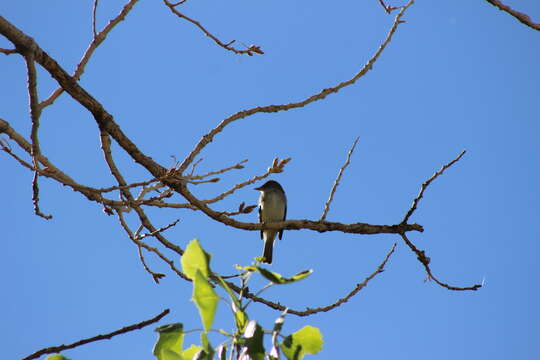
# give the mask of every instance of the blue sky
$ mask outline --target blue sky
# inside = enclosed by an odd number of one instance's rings
[[[423,266],[397,236],[287,231],[275,249],[273,270],[289,275],[311,267],[315,274],[298,284],[267,290],[267,297],[296,309],[328,305],[343,296],[375,269],[395,241],[399,244],[385,271],[372,280],[362,292],[336,310],[306,318],[286,317],[285,333],[309,324],[320,328],[326,344],[317,359],[355,358],[378,359],[537,359],[540,325],[538,256],[540,248],[540,127],[538,119],[540,99],[540,34],[483,1],[418,1],[409,9],[394,38],[370,73],[353,86],[307,107],[276,114],[260,114],[233,123],[204,150],[199,170],[206,173],[249,158],[245,169],[227,174],[220,182],[195,187],[192,192],[205,199],[266,170],[274,157],[292,157],[284,173],[273,176],[287,190],[289,219],[318,219],[334,180],[355,137],[361,138],[332,204],[328,221],[399,224],[423,181],[466,148],[467,154],[429,187],[411,221],[424,225],[425,233],[409,233],[409,238],[431,258],[431,271],[442,280],[459,287],[486,281],[478,292],[452,292],[425,281]],[[330,5],[326,2],[234,2],[188,1],[182,11],[198,20],[223,41],[259,45],[265,56],[238,56],[217,46],[194,26],[173,16],[161,2],[141,1],[95,53],[80,83],[97,98],[142,151],[166,167],[187,155],[201,136],[230,114],[253,106],[295,102],[351,77],[368,60],[385,37],[394,17],[386,15],[376,0]],[[168,271],[167,266],[150,256],[146,257],[153,269],[168,274],[157,286],[139,263],[137,250],[114,218],[104,214],[100,206],[51,180],[41,179],[41,209],[55,216],[49,222],[33,215],[31,195],[32,174],[2,153],[0,184],[2,191],[3,256],[0,262],[2,285],[0,334],[4,345],[0,354],[3,359],[19,359],[39,349],[105,333],[154,316],[167,307],[172,311],[160,324],[181,321],[187,329],[201,327],[191,296],[191,286]],[[42,152],[78,182],[98,187],[115,185],[99,150],[99,134],[92,116],[66,94],[43,112],[40,132]],[[70,73],[91,41],[91,1],[2,2],[0,14],[32,37]],[[214,271],[234,273],[233,264],[248,265],[263,249],[258,234],[223,226],[194,211],[147,211],[156,226],[163,226],[180,217],[179,226],[167,232],[168,239],[184,248],[195,237],[213,256]],[[0,117],[28,138],[30,131],[24,62],[17,54],[0,57]],[[120,358],[149,359],[156,334],[149,328],[65,352],[72,359]],[[117,161],[130,182],[149,179],[145,171],[114,146]],[[231,211],[242,201],[254,205],[259,194],[247,187],[213,208]],[[98,9],[98,28],[102,28],[123,6],[123,1],[102,1]],[[269,328],[279,314],[256,304],[249,313]],[[540,21],[540,3],[532,0],[506,2]],[[39,68],[39,94],[44,99],[58,84]],[[232,322],[223,303],[215,327],[232,330]],[[256,222],[255,212],[238,219]],[[0,47],[10,48],[8,41],[0,37]],[[251,288],[265,284],[255,280]],[[185,342],[197,342],[193,334]]]

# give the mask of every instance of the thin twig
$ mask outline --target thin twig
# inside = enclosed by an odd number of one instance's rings
[[[201,138],[194,149],[183,161],[178,170],[182,174],[199,154],[205,146],[212,142],[214,137],[224,129],[228,125],[233,122],[258,113],[273,113],[303,107],[309,104],[323,99],[332,93],[336,93],[343,88],[353,84],[373,68],[373,66],[389,43],[398,27],[403,22],[401,19],[407,10],[414,2],[414,0],[410,0],[400,11],[396,16],[392,26],[389,31],[385,39],[374,54],[362,68],[359,72],[354,75],[351,79],[344,81],[332,87],[323,90],[318,93],[298,102],[280,105],[272,105],[256,107],[238,112],[225,119],[213,129]]]
[[[94,0],[93,8],[92,13],[92,23],[93,37],[95,40],[97,36],[96,25],[96,14],[99,0]]]
[[[540,23],[534,23],[527,14],[515,10],[498,0],[486,0],[487,2],[512,16],[522,23],[540,32]]]
[[[401,7],[390,6],[385,4],[383,0],[378,0],[380,4],[384,9],[387,14],[390,14],[392,11],[397,9]]]
[[[144,234],[136,235],[137,239],[141,240],[142,239],[149,236],[154,236],[158,233],[164,232],[165,231],[173,227],[178,223],[180,219],[177,219],[171,223],[154,231],[154,232]]]
[[[252,45],[243,50],[235,49],[232,45],[235,41],[234,39],[228,43],[224,43],[211,33],[198,21],[191,18],[180,12],[176,8],[177,6],[183,3],[183,1],[178,3],[171,3],[167,0],[163,0],[165,5],[178,17],[184,19],[193,24],[205,33],[204,34],[210,38],[218,45],[222,47],[227,50],[231,51],[237,54],[246,54],[252,56],[255,54],[265,54],[260,47],[256,45]]]
[[[321,312],[327,312],[337,307],[346,302],[366,286],[369,282],[372,279],[378,274],[383,272],[386,264],[394,252],[397,244],[395,243],[386,255],[384,259],[374,272],[365,278],[362,282],[358,283],[352,291],[345,296],[339,299],[335,302],[327,306],[315,308],[306,308],[306,310],[295,310],[283,305],[278,302],[273,302],[257,296],[244,290],[244,296],[250,300],[264,304],[273,309],[283,311],[288,308],[288,313],[301,317],[308,316]],[[227,283],[235,292],[239,293],[242,289],[234,284],[227,282]]]
[[[73,80],[79,80],[84,72],[86,66],[94,52],[106,38],[110,31],[119,23],[124,20],[133,7],[139,0],[130,0],[122,9],[116,17],[110,20],[103,30],[96,35],[94,35],[94,38],[85,52],[72,76]],[[54,101],[64,92],[64,87],[60,86],[46,99],[40,104],[42,108],[44,108],[54,103]]]
[[[61,345],[42,349],[22,359],[23,360],[29,360],[38,358],[46,354],[58,353],[66,350],[71,349],[93,342],[97,341],[110,339],[115,336],[143,328],[159,321],[171,311],[168,309],[166,309],[156,316],[148,320],[143,321],[129,326],[124,327],[120,329],[107,334],[102,335],[98,335],[90,338],[80,340],[71,344],[65,345]]]
[[[17,53],[19,52],[15,49],[8,49],[0,48],[0,53],[2,53],[6,55],[15,54],[13,53]]]
[[[165,275],[166,274],[153,272],[149,267],[146,262],[144,256],[142,252],[142,246],[139,245],[137,246],[138,250],[139,258],[146,272],[147,271],[151,275],[155,283],[158,284],[161,278],[165,277]]]
[[[126,189],[143,186],[143,187],[159,181],[159,179],[153,179],[147,181],[134,183],[126,185],[127,186],[118,186],[120,185],[103,188],[97,188],[96,191],[103,193],[110,192],[115,190]]]
[[[444,283],[440,281],[433,275],[429,266],[430,258],[425,255],[425,251],[419,249],[415,247],[413,243],[409,240],[405,233],[400,234],[400,235],[409,248],[417,255],[417,259],[421,262],[424,267],[427,274],[429,280],[433,280],[434,281],[441,286],[450,290],[457,291],[475,291],[482,287],[482,284],[476,284],[472,286],[466,287],[457,287]]]
[[[174,262],[161,253],[158,249],[150,246],[137,238],[133,233],[127,224],[121,211],[115,208],[121,227],[127,232],[128,236],[138,247],[142,247],[146,250],[155,254],[166,263],[167,263],[172,270],[181,278],[188,281],[192,281],[175,266]],[[153,272],[148,270],[149,274],[154,278]],[[146,265],[145,269],[146,271],[147,267]],[[145,264],[143,262],[143,267]]]
[[[401,223],[405,224],[417,208],[418,203],[422,199],[424,192],[433,180],[434,180],[439,176],[443,174],[445,170],[461,159],[461,157],[467,152],[464,149],[456,158],[443,166],[440,170],[435,173],[427,180],[422,184],[420,191],[416,198],[413,201],[411,208],[408,210]]]
[[[245,167],[241,164],[247,163],[248,159],[244,159],[238,163],[229,167],[225,168],[215,171],[211,171],[207,173],[202,175],[190,176],[190,180],[197,180],[202,179],[209,176],[221,174],[227,171],[234,169],[242,169]]]
[[[323,221],[325,220],[329,210],[331,202],[333,201],[334,196],[337,186],[338,186],[345,169],[350,164],[350,160],[353,152],[359,139],[359,137],[357,137],[353,143],[353,144],[348,153],[346,161],[342,167],[341,167],[337,177],[335,180],[333,185],[328,199],[325,205],[323,212],[319,221]]]
[[[117,167],[112,157],[111,149],[111,141],[108,133],[101,129],[101,147],[105,157],[106,163],[107,163],[112,174],[116,179],[121,187],[122,185],[121,192],[131,205],[137,214],[141,222],[145,227],[148,230],[152,233],[154,237],[166,247],[176,252],[177,254],[182,255],[183,251],[180,247],[170,242],[162,236],[152,224],[140,206],[136,205],[136,201],[130,191],[126,187],[126,182]]]
[[[38,183],[39,173],[39,164],[38,157],[41,153],[39,142],[38,132],[40,124],[41,109],[39,102],[37,91],[37,75],[32,53],[24,56],[27,67],[28,81],[28,89],[30,108],[30,113],[32,125],[31,130],[31,136],[32,146],[31,153],[33,166],[35,170],[32,183],[32,191],[33,195],[32,197],[35,214],[43,218],[48,220],[52,218],[52,215],[46,215],[41,212],[39,205],[39,187]]]

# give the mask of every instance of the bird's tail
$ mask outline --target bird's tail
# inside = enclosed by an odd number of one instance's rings
[[[263,263],[272,264],[273,246],[275,237],[275,233],[273,234],[267,234],[270,236],[264,236],[264,246],[263,255],[264,259]]]

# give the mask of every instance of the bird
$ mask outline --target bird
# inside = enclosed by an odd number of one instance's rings
[[[259,204],[259,223],[267,223],[283,221],[286,219],[287,207],[287,199],[284,191],[281,185],[277,182],[273,180],[269,180],[261,186],[254,189],[260,191]],[[265,229],[260,231],[261,238],[264,242],[263,257],[263,263],[272,264],[273,255],[272,257],[274,241],[278,231],[276,230]],[[283,229],[279,230],[279,239],[282,240]]]

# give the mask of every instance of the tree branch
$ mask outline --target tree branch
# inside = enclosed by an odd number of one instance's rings
[[[466,152],[464,149],[456,158],[445,165],[438,171],[435,173],[427,180],[422,184],[420,191],[416,198],[414,199],[410,209],[408,210],[401,223],[405,224],[417,208],[418,203],[422,199],[424,192],[433,180],[434,180],[439,176],[443,174],[445,170],[461,159]]]
[[[252,45],[247,48],[248,49],[242,50],[237,49],[230,45],[236,42],[233,40],[227,43],[224,43],[211,33],[199,22],[187,16],[180,12],[176,8],[177,6],[182,4],[185,1],[181,1],[177,3],[171,3],[167,0],[163,0],[165,5],[170,9],[173,14],[180,18],[184,19],[193,24],[201,30],[207,36],[213,40],[216,44],[225,49],[233,52],[237,54],[246,54],[252,56],[255,54],[265,54],[260,47],[256,45]]]
[[[29,360],[38,358],[43,355],[47,354],[58,353],[65,350],[71,349],[93,342],[103,340],[110,339],[115,336],[136,330],[141,329],[151,324],[155,323],[159,321],[171,311],[168,309],[166,309],[156,316],[148,320],[143,321],[139,323],[124,327],[120,329],[107,334],[102,335],[98,335],[90,338],[80,340],[71,344],[65,345],[61,345],[42,349],[22,359],[23,360]]]
[[[39,163],[37,159],[41,153],[38,134],[40,123],[41,108],[39,102],[37,91],[37,75],[32,52],[24,55],[27,71],[30,114],[32,126],[31,129],[31,153],[34,170],[34,174],[32,182],[32,198],[35,214],[43,218],[48,220],[52,218],[52,215],[46,215],[41,212],[39,205],[39,187],[38,183],[39,173]]]
[[[282,105],[272,105],[256,107],[238,112],[225,119],[208,133],[201,138],[194,149],[183,161],[179,168],[179,172],[183,173],[205,146],[212,142],[214,137],[224,129],[228,125],[233,122],[250,116],[259,113],[272,113],[294,109],[303,107],[309,104],[323,99],[332,93],[336,93],[343,88],[353,84],[367,73],[373,66],[391,40],[399,25],[404,22],[401,19],[407,10],[414,2],[414,0],[410,0],[396,16],[393,24],[388,33],[386,38],[374,54],[361,69],[361,70],[350,79],[342,82],[332,87],[323,90],[318,93],[307,98],[301,101]]]
[[[127,3],[116,17],[110,20],[103,30],[96,35],[96,28],[95,19],[98,0],[95,0],[93,10],[93,39],[77,66],[75,71],[72,76],[74,80],[79,80],[83,73],[88,62],[95,51],[106,38],[110,31],[118,24],[125,19],[125,18],[139,0],[131,0]],[[42,108],[52,105],[57,98],[63,93],[65,89],[61,85],[45,100],[40,104]]]
[[[517,11],[506,5],[498,0],[486,0],[487,2],[496,7],[500,10],[505,12],[509,14],[525,25],[535,30],[540,31],[540,23],[534,23],[527,14]]]
[[[472,286],[466,287],[458,287],[450,285],[440,281],[433,275],[429,266],[430,258],[425,255],[425,251],[417,249],[412,242],[411,243],[406,234],[400,234],[402,238],[409,248],[417,255],[417,259],[421,262],[424,267],[427,274],[429,280],[433,280],[439,285],[450,290],[457,291],[465,291],[469,290],[474,292],[483,286],[480,284],[476,284]]]
[[[338,186],[345,169],[350,163],[350,159],[354,150],[359,139],[359,137],[357,137],[348,153],[346,161],[342,167],[341,167],[337,177],[335,180],[333,185],[328,199],[325,205],[323,212],[319,221],[324,221],[326,217],[330,207],[330,204],[333,200],[334,195],[337,187]]]

